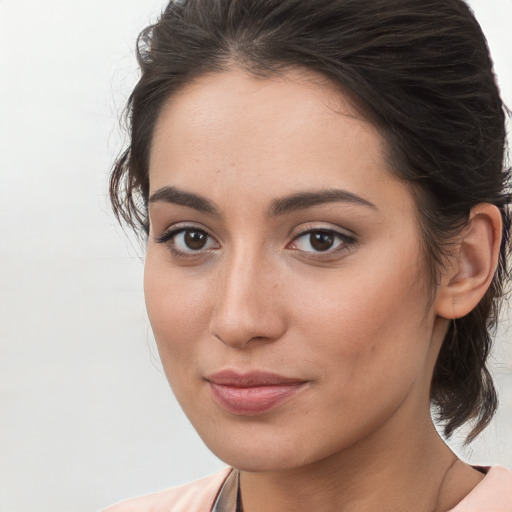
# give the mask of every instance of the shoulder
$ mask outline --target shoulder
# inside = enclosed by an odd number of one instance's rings
[[[489,469],[486,475],[480,483],[454,508],[449,512],[512,512],[512,471],[500,466],[494,466]]]
[[[153,494],[132,499],[113,505],[104,510],[103,512],[197,512],[209,511],[219,489],[231,470],[231,468],[226,468],[225,470],[205,478],[190,483]]]

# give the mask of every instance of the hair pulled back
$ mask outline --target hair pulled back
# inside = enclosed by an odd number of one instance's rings
[[[356,98],[359,111],[379,128],[387,144],[387,157],[395,175],[409,183],[416,197],[426,253],[435,286],[450,239],[467,223],[471,207],[486,201],[499,207],[503,220],[503,235],[498,268],[490,287],[478,306],[469,314],[453,323],[444,341],[434,372],[430,398],[447,437],[469,420],[474,421],[468,442],[487,426],[498,404],[495,389],[486,365],[506,277],[510,221],[507,191],[509,174],[504,165],[505,143],[505,108],[500,99],[485,38],[469,7],[461,0],[171,0],[157,23],[141,31],[137,47],[141,76],[128,101],[127,109],[131,141],[114,165],[110,185],[111,202],[118,219],[148,234],[147,200],[149,191],[148,164],[154,126],[164,103],[175,92],[203,74],[240,67],[258,76],[272,76],[290,68],[301,68],[324,74]]]

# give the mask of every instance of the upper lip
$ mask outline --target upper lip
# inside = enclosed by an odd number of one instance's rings
[[[238,387],[276,386],[281,385],[290,385],[303,383],[306,380],[287,377],[278,374],[262,371],[240,372],[233,370],[224,370],[211,374],[205,378],[206,380],[212,383],[219,385]]]

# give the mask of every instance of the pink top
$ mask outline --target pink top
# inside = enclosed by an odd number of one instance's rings
[[[107,508],[102,512],[209,512],[221,486],[231,470],[231,467],[226,469],[214,475],[182,486],[173,488],[154,494],[125,501]],[[500,466],[490,468],[483,480],[454,508],[447,512],[512,512],[512,471]]]
[[[132,499],[119,503],[107,508],[102,512],[209,512],[219,489],[231,470],[231,468],[227,468],[222,471],[213,475],[184,485],[146,496]]]
[[[500,466],[495,466],[489,469],[483,480],[455,507],[448,512],[512,512],[512,471]]]

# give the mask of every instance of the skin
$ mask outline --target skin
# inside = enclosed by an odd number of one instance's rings
[[[435,432],[430,415],[429,390],[434,364],[452,314],[467,306],[468,278],[474,278],[472,293],[479,300],[492,276],[499,221],[494,211],[483,204],[468,232],[469,247],[458,246],[457,256],[432,299],[415,202],[408,186],[392,175],[384,157],[384,142],[378,130],[357,113],[347,96],[319,76],[290,71],[279,77],[263,80],[236,69],[203,77],[173,96],[163,108],[155,130],[150,156],[150,224],[145,273],[145,292],[148,312],[166,374],[179,403],[208,447],[220,458],[240,470],[244,511],[435,511],[453,508],[483,476],[457,459]],[[268,371],[307,382],[301,391],[270,411],[254,416],[235,415],[216,405],[205,377],[223,369]],[[294,193],[343,190],[360,199],[330,201],[278,213],[269,211],[275,202]],[[206,212],[161,193],[167,186],[206,199],[216,212]],[[318,251],[311,245],[310,230],[334,232],[332,250]],[[185,233],[202,232],[207,245],[197,251],[186,245]],[[478,252],[483,237],[489,240],[488,270],[484,270]],[[189,229],[170,236],[172,229]]]

